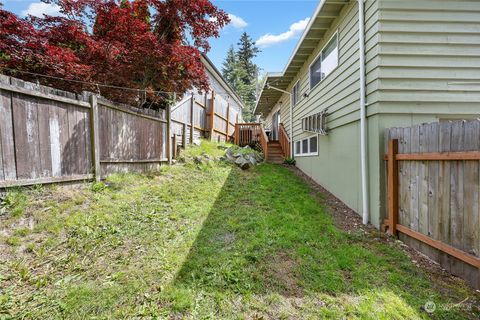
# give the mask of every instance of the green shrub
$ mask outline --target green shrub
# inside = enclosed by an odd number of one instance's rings
[[[296,160],[293,158],[289,157],[285,157],[284,160],[284,164],[290,165],[294,165],[296,164]]]

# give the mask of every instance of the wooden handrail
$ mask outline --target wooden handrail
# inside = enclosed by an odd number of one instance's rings
[[[281,146],[283,152],[283,156],[286,157],[290,157],[290,141],[287,133],[284,127],[283,123],[280,123],[279,128],[279,142]]]
[[[260,123],[235,123],[235,144],[242,146],[249,145],[256,142],[260,144],[265,160],[269,159],[268,158],[268,137],[265,131]]]

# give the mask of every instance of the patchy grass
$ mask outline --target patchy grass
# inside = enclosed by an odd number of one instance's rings
[[[479,297],[459,280],[445,281],[438,278],[431,280],[429,274],[414,264],[395,242],[383,242],[376,236],[366,232],[346,233],[336,228],[320,195],[315,195],[307,185],[290,171],[280,166],[263,164],[249,171],[242,171],[225,163],[216,161],[209,167],[194,165],[187,160],[186,164],[163,168],[160,173],[144,175],[124,174],[111,176],[104,182],[76,188],[46,188],[32,192],[22,192],[26,198],[22,215],[5,214],[0,221],[0,318],[129,318],[134,317],[208,319],[316,319],[320,318],[383,319],[409,319],[424,318],[447,319],[476,318],[480,315],[475,305]],[[224,153],[213,144],[203,142],[200,147],[188,149],[185,159],[205,152],[216,158]],[[427,301],[434,301],[438,307],[431,316],[421,309]]]
[[[9,215],[13,217],[17,217],[22,216],[27,205],[27,197],[24,192],[20,189],[16,188],[9,189],[0,201],[0,215]]]

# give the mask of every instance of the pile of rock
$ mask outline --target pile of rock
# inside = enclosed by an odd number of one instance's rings
[[[257,151],[253,149],[248,146],[241,148],[234,146],[227,149],[225,154],[226,160],[236,164],[239,167],[244,170],[246,170],[253,166],[254,166],[263,161],[263,156]]]

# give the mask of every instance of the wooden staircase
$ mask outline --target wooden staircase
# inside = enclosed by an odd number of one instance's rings
[[[284,157],[287,157],[290,153],[290,143],[285,129],[281,123],[279,127],[279,141],[269,141],[264,129],[260,123],[237,123],[235,126],[235,144],[242,146],[249,145],[252,143],[257,143],[260,145],[265,157],[265,161],[270,163],[281,164],[284,162]]]
[[[267,158],[267,162],[272,163],[278,164],[282,164],[284,160],[284,153],[282,149],[281,145],[279,141],[269,141],[268,143],[268,147],[267,151],[268,155]]]

